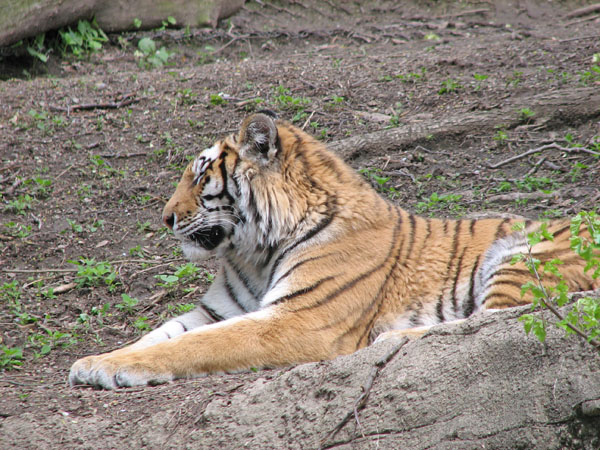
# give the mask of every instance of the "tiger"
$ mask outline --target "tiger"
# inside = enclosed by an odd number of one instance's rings
[[[521,286],[533,277],[523,261],[512,265],[513,256],[529,251],[525,233],[540,229],[540,222],[524,220],[524,231],[513,231],[518,218],[452,219],[420,217],[380,196],[366,179],[315,138],[266,110],[244,118],[239,130],[199,153],[188,165],[161,215],[164,223],[178,240],[185,256],[194,263],[215,256],[221,262],[218,273],[195,309],[166,322],[131,345],[105,354],[84,357],[73,364],[69,374],[70,385],[90,385],[105,389],[142,385],[151,385],[213,373],[225,373],[257,368],[272,368],[326,360],[354,352],[375,342],[399,336],[420,336],[437,323],[462,321],[477,313],[528,304],[532,299],[521,295]],[[565,263],[561,270],[571,292],[599,288],[600,282],[585,274],[583,261],[569,249],[569,220],[555,220],[547,225],[554,241],[544,240],[531,247],[531,256],[543,262],[558,257]]]

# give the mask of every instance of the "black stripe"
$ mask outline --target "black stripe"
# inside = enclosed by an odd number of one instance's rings
[[[395,226],[392,238],[391,245],[388,253],[381,264],[378,265],[369,271],[362,274],[358,277],[348,282],[334,292],[320,300],[310,305],[295,310],[295,312],[319,307],[327,303],[345,291],[351,288],[361,281],[369,277],[374,273],[381,269],[388,261],[392,254],[395,247],[397,246],[399,222]],[[368,309],[375,303],[384,286],[386,285],[392,269],[398,262],[395,262],[390,270],[384,281],[381,285],[376,295],[373,299]],[[397,261],[400,255],[398,253],[397,257]]]
[[[202,303],[200,303],[200,305],[206,312],[215,322],[219,322],[223,320],[225,319],[214,310],[206,305]]]
[[[313,237],[317,234],[325,229],[332,221],[336,213],[332,213],[331,215],[327,216],[320,222],[314,227],[310,230],[302,237],[287,248],[278,256],[274,263],[267,283],[267,287],[271,285],[273,278],[275,272],[278,266],[281,261],[288,253],[299,245],[305,242]]]
[[[553,233],[553,238],[556,238],[563,234],[565,232],[570,230],[570,223]]]
[[[327,281],[331,280],[335,278],[334,276],[329,276],[319,280],[315,283],[309,286],[303,288],[281,297],[270,303],[273,305],[279,304],[283,302],[308,293],[316,289],[321,285]],[[310,307],[303,307],[293,311],[295,312],[304,309],[310,309]]]
[[[244,286],[248,291],[255,299],[259,298],[258,293],[250,286],[250,281],[244,273],[239,269],[235,263],[228,258],[226,258],[226,262],[230,265],[233,270],[235,274],[240,280]]]
[[[495,276],[516,275],[520,275],[531,276],[530,270],[526,269],[522,269],[513,267],[508,267],[510,268],[503,268],[498,270],[493,273],[492,277]]]
[[[512,219],[506,218],[504,218],[498,225],[493,240],[495,241],[505,236],[506,236],[506,232],[504,230],[504,226]]]
[[[232,175],[230,178],[232,181],[234,185],[235,190],[238,197],[238,198],[241,197],[241,189],[239,185],[238,181],[235,175],[237,169],[239,164],[239,159],[237,156],[235,159],[234,165],[232,169]]]
[[[489,288],[491,289],[493,287],[501,285],[507,285],[515,287],[521,290],[523,283],[516,280],[492,280],[492,282]]]
[[[416,220],[414,215],[413,214],[409,214],[409,222],[410,226],[409,235],[409,245],[406,254],[406,258],[410,257],[415,240]]]
[[[468,296],[464,304],[463,309],[463,317],[469,317],[474,312],[475,306],[474,286],[475,282],[475,278],[477,274],[481,260],[483,255],[480,254],[476,260],[472,268],[470,276],[470,284]]]
[[[464,255],[466,251],[466,246],[462,252],[458,260],[454,277],[452,291],[452,301],[453,309],[455,313],[458,311],[457,304],[456,290],[462,269],[462,263]]]
[[[299,308],[293,311],[296,312],[316,308],[321,306],[327,303],[345,291],[351,288],[361,281],[367,278],[382,267],[382,264],[362,274],[358,277],[346,283],[341,287],[336,290],[325,297],[310,305],[304,306]],[[332,276],[327,278],[333,278]]]
[[[233,288],[229,282],[227,274],[227,268],[225,267],[223,271],[224,277],[224,285],[227,293],[229,297],[242,311],[247,312],[249,312],[248,311],[244,305],[240,303],[240,302]]]
[[[392,240],[392,244],[387,256],[381,266],[385,265],[392,256],[395,247],[398,247],[395,256],[395,262],[390,267],[383,282],[376,293],[368,306],[350,328],[336,339],[337,342],[357,329],[364,318],[370,311],[374,310],[371,318],[364,328],[363,333],[357,341],[356,346],[357,349],[361,347],[362,341],[368,337],[372,330],[373,325],[379,314],[380,306],[384,299],[381,295],[384,290],[387,286],[391,278],[390,277],[392,273],[397,266],[401,255],[402,245],[398,246],[398,236],[401,223],[401,217],[398,213],[398,220],[394,229]]]
[[[474,234],[474,232],[476,224],[477,221],[471,219],[470,222],[469,230],[471,238]]]
[[[248,202],[248,208],[254,222],[258,224],[262,221],[261,215],[258,212],[258,210],[254,197],[253,189],[250,187],[249,191]]]
[[[462,220],[458,220],[460,221],[455,221],[454,232],[452,239],[452,247],[448,264],[447,269],[449,273],[449,271],[453,265],[453,262],[456,256],[458,250],[458,246],[460,230],[462,224]]]
[[[488,295],[487,295],[483,303],[485,307],[485,305],[490,299],[497,298],[504,298],[510,300],[510,302],[514,305],[518,305],[519,303],[519,299],[515,299],[514,297],[507,295],[503,293],[493,293]],[[527,302],[521,301],[524,303],[529,303]]]
[[[438,299],[437,303],[436,304],[436,316],[439,322],[441,323],[445,321],[445,318],[443,312],[443,293]]]
[[[274,282],[272,286],[270,286],[268,290],[270,290],[273,288],[280,282],[287,277],[300,266],[306,263],[327,257],[333,255],[330,253],[329,253],[322,255],[308,258],[304,260],[300,261],[295,264]]]
[[[185,333],[186,331],[187,333],[188,329],[183,322],[179,320],[174,320],[181,325]]]
[[[417,258],[414,258],[418,261],[420,261],[422,255],[425,248],[428,247],[428,242],[431,235],[431,224],[432,220],[428,218],[424,220],[426,220],[426,235],[420,248],[419,251]]]

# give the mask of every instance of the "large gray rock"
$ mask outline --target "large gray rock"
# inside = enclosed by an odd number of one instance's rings
[[[557,449],[600,449],[600,357],[589,344],[574,336],[565,338],[563,332],[552,327],[545,344],[525,335],[522,324],[517,321],[524,309],[517,309],[483,315],[459,325],[445,325],[437,327],[423,338],[406,343],[380,371],[374,382],[365,408],[358,412],[358,423],[353,416],[339,433],[323,442],[325,448],[434,449],[514,449],[518,448]],[[206,409],[205,439],[209,437],[215,445],[231,445],[265,449],[299,449],[318,448],[325,437],[353,408],[377,361],[402,341],[389,341],[327,363],[301,365],[270,382],[255,382],[251,389],[234,396],[231,401],[213,401]]]
[[[134,19],[141,20],[143,30],[157,27],[169,16],[173,16],[179,26],[199,26],[208,25],[215,26],[218,20],[232,15],[243,6],[245,0],[71,0],[2,0],[0,4],[0,47],[7,46],[26,38],[72,24],[76,25],[78,20],[96,18],[98,25],[105,31],[122,31],[132,29]]]

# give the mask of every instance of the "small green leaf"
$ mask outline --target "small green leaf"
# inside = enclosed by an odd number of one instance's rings
[[[138,43],[138,47],[145,55],[149,55],[154,53],[156,50],[156,46],[155,42],[151,39],[146,37],[141,39]]]

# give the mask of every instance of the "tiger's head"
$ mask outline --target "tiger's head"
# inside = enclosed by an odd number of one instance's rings
[[[278,124],[272,112],[256,113],[244,120],[238,134],[233,134],[201,152],[186,168],[174,193],[164,208],[162,218],[166,226],[173,230],[174,234],[180,241],[185,255],[192,260],[202,260],[214,254],[252,244],[255,248],[246,248],[246,252],[266,251],[274,244],[270,241],[293,227],[294,217],[302,214],[283,193],[290,190],[289,182],[282,180],[282,146]],[[282,183],[288,183],[287,189],[282,189]]]

